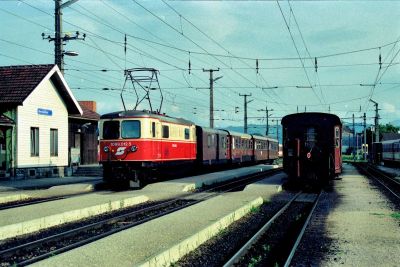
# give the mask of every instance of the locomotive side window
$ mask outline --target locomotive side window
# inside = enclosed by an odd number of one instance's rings
[[[136,120],[125,120],[127,121],[122,121],[121,126],[121,134],[122,138],[140,138],[141,134],[140,133],[141,128],[140,125],[140,121]]]
[[[189,128],[185,128],[184,130],[185,138],[186,140],[190,139],[190,133]]]
[[[207,135],[207,146],[210,147],[211,147],[211,135]]]
[[[119,137],[120,126],[119,121],[105,121],[103,124],[103,139],[107,140],[108,139],[118,139]]]
[[[152,137],[156,137],[156,126],[155,122],[152,122],[152,129],[151,127],[152,133]]]
[[[165,138],[169,138],[169,126],[165,125],[163,125],[162,128],[162,137]]]

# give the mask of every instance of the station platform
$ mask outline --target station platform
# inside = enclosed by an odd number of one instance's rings
[[[336,180],[332,190],[323,192],[314,214],[290,266],[397,266],[400,261],[400,250],[399,211],[394,206],[369,179],[359,174],[351,164],[343,164],[342,180]]]
[[[115,234],[84,246],[50,258],[33,265],[36,266],[110,266],[114,265],[121,266],[168,266],[212,237],[216,235],[232,223],[250,212],[252,208],[256,207],[266,202],[275,201],[288,201],[293,194],[279,191],[286,175],[280,173],[247,187],[242,191],[229,193],[213,198],[190,207],[159,218],[133,228]]]
[[[59,200],[22,207],[15,209],[3,210],[0,214],[0,240],[15,236],[34,232],[48,227],[79,220],[87,217],[139,204],[148,201],[156,201],[176,197],[187,193],[204,185],[208,185],[226,180],[233,179],[240,176],[252,174],[279,167],[275,165],[258,165],[244,168],[212,173],[151,184],[140,190],[130,190],[122,192],[104,191],[95,192]],[[60,192],[74,189],[68,189],[68,185],[53,188],[53,191]],[[51,189],[46,190],[37,190],[36,194],[39,194],[48,196]],[[74,187],[78,185],[71,185]]]
[[[64,177],[62,178],[51,178],[31,179],[12,181],[0,181],[0,204],[38,198],[47,198],[70,195],[86,193],[94,191],[98,184],[102,183],[102,177]]]
[[[0,180],[0,192],[11,191],[23,190],[38,189],[46,189],[54,186],[71,184],[80,183],[89,183],[101,181],[102,177],[75,176],[70,176],[68,177],[44,178],[35,179],[13,180]]]

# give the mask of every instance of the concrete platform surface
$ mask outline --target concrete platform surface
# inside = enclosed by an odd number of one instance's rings
[[[21,190],[40,188],[49,188],[53,186],[70,184],[79,183],[86,183],[90,182],[101,181],[103,177],[78,177],[73,176],[69,177],[45,178],[36,179],[14,180],[0,180],[0,192],[4,191]]]
[[[0,204],[17,201],[25,200],[29,199],[46,198],[72,195],[93,192],[97,184],[101,183],[101,181],[91,181],[87,183],[82,183],[62,185],[53,186],[47,189],[29,190],[20,190],[0,191]]]
[[[336,180],[332,191],[323,192],[321,198],[300,245],[301,249],[297,251],[291,265],[296,266],[399,266],[400,260],[400,247],[399,210],[381,193],[379,189],[371,184],[369,179],[359,174],[353,166],[344,164],[341,180]]]
[[[254,207],[262,204],[264,199],[269,200],[273,199],[279,194],[286,194],[286,201],[291,194],[271,190],[271,184],[265,183],[260,183],[255,187],[250,187],[243,191],[228,193],[195,205],[130,229],[126,230],[84,246],[50,258],[33,265],[36,266],[168,266],[187,253],[193,250],[207,240],[216,235],[230,224],[245,215]],[[281,181],[282,176],[275,181]],[[263,186],[266,190],[260,190]]]
[[[195,176],[172,180],[166,181],[162,183],[157,183],[148,185],[143,189],[148,189],[152,191],[162,191],[187,192],[195,190],[200,188],[205,185],[209,185],[234,179],[242,176],[249,175],[268,170],[275,169],[279,167],[278,165],[270,165],[260,164],[253,166],[245,167],[238,169],[233,169],[229,170],[210,173]]]

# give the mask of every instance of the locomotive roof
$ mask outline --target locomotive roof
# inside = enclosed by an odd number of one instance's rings
[[[296,113],[287,115],[282,118],[281,124],[284,124],[296,121],[299,122],[312,121],[320,119],[324,119],[336,124],[342,125],[340,118],[336,115],[328,113],[312,112],[305,112],[303,113]]]
[[[179,124],[187,124],[194,125],[194,123],[188,120],[182,119],[183,118],[178,118],[170,117],[164,114],[159,114],[144,110],[143,111],[133,110],[129,110],[127,111],[121,111],[109,113],[105,114],[100,117],[100,119],[113,119],[134,118],[153,118],[158,119],[162,121]]]

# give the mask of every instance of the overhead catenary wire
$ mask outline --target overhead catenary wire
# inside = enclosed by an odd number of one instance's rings
[[[271,91],[271,96],[274,93],[278,92],[277,90],[273,89],[274,90],[270,90],[267,92]],[[196,86],[197,79],[193,79],[194,83],[193,82],[192,87]],[[226,69],[232,68],[232,65],[230,65],[230,67],[228,63],[228,67]],[[182,72],[182,70],[176,69],[176,71]],[[197,92],[203,94],[203,91],[199,91]],[[187,33],[187,29],[185,27],[185,33]],[[388,66],[390,67],[394,65],[395,64],[392,64]],[[111,38],[110,36],[109,41],[114,38]],[[239,89],[241,87],[234,87]],[[294,22],[293,18],[292,17],[292,22]],[[121,42],[118,44],[122,45]],[[249,67],[248,69],[253,69]],[[255,88],[253,87],[249,86],[251,87],[249,88]],[[187,87],[191,89],[193,88],[189,87]],[[284,102],[282,101],[277,101],[280,102]],[[319,68],[322,66],[318,66]],[[185,68],[183,69],[186,69],[186,65]],[[72,59],[73,58],[69,59],[72,60]],[[296,58],[297,60],[299,59],[297,58]],[[307,65],[306,68],[308,68]],[[187,85],[186,82],[185,85]],[[221,88],[223,88],[222,85]],[[163,57],[164,59],[164,54]],[[296,67],[299,68],[301,67]],[[225,97],[224,100],[226,99]],[[182,20],[184,20],[183,18]],[[234,65],[233,67],[235,67]],[[272,66],[271,68],[273,68]],[[237,67],[236,69],[238,69]],[[174,77],[173,75],[172,77]],[[260,85],[259,83],[258,85]],[[292,24],[293,26],[293,23]],[[146,50],[147,52],[147,49]],[[383,69],[382,70],[383,72]],[[260,102],[261,104],[261,101]]]
[[[278,6],[283,18],[289,33],[294,46],[297,53],[302,66],[303,66],[304,71],[309,85],[311,88],[314,94],[317,98],[320,103],[322,103],[321,99],[315,91],[313,87],[307,72],[304,65],[303,59],[302,59],[295,41],[292,33],[286,19],[285,15],[284,15],[281,7],[278,0],[277,1]]]

